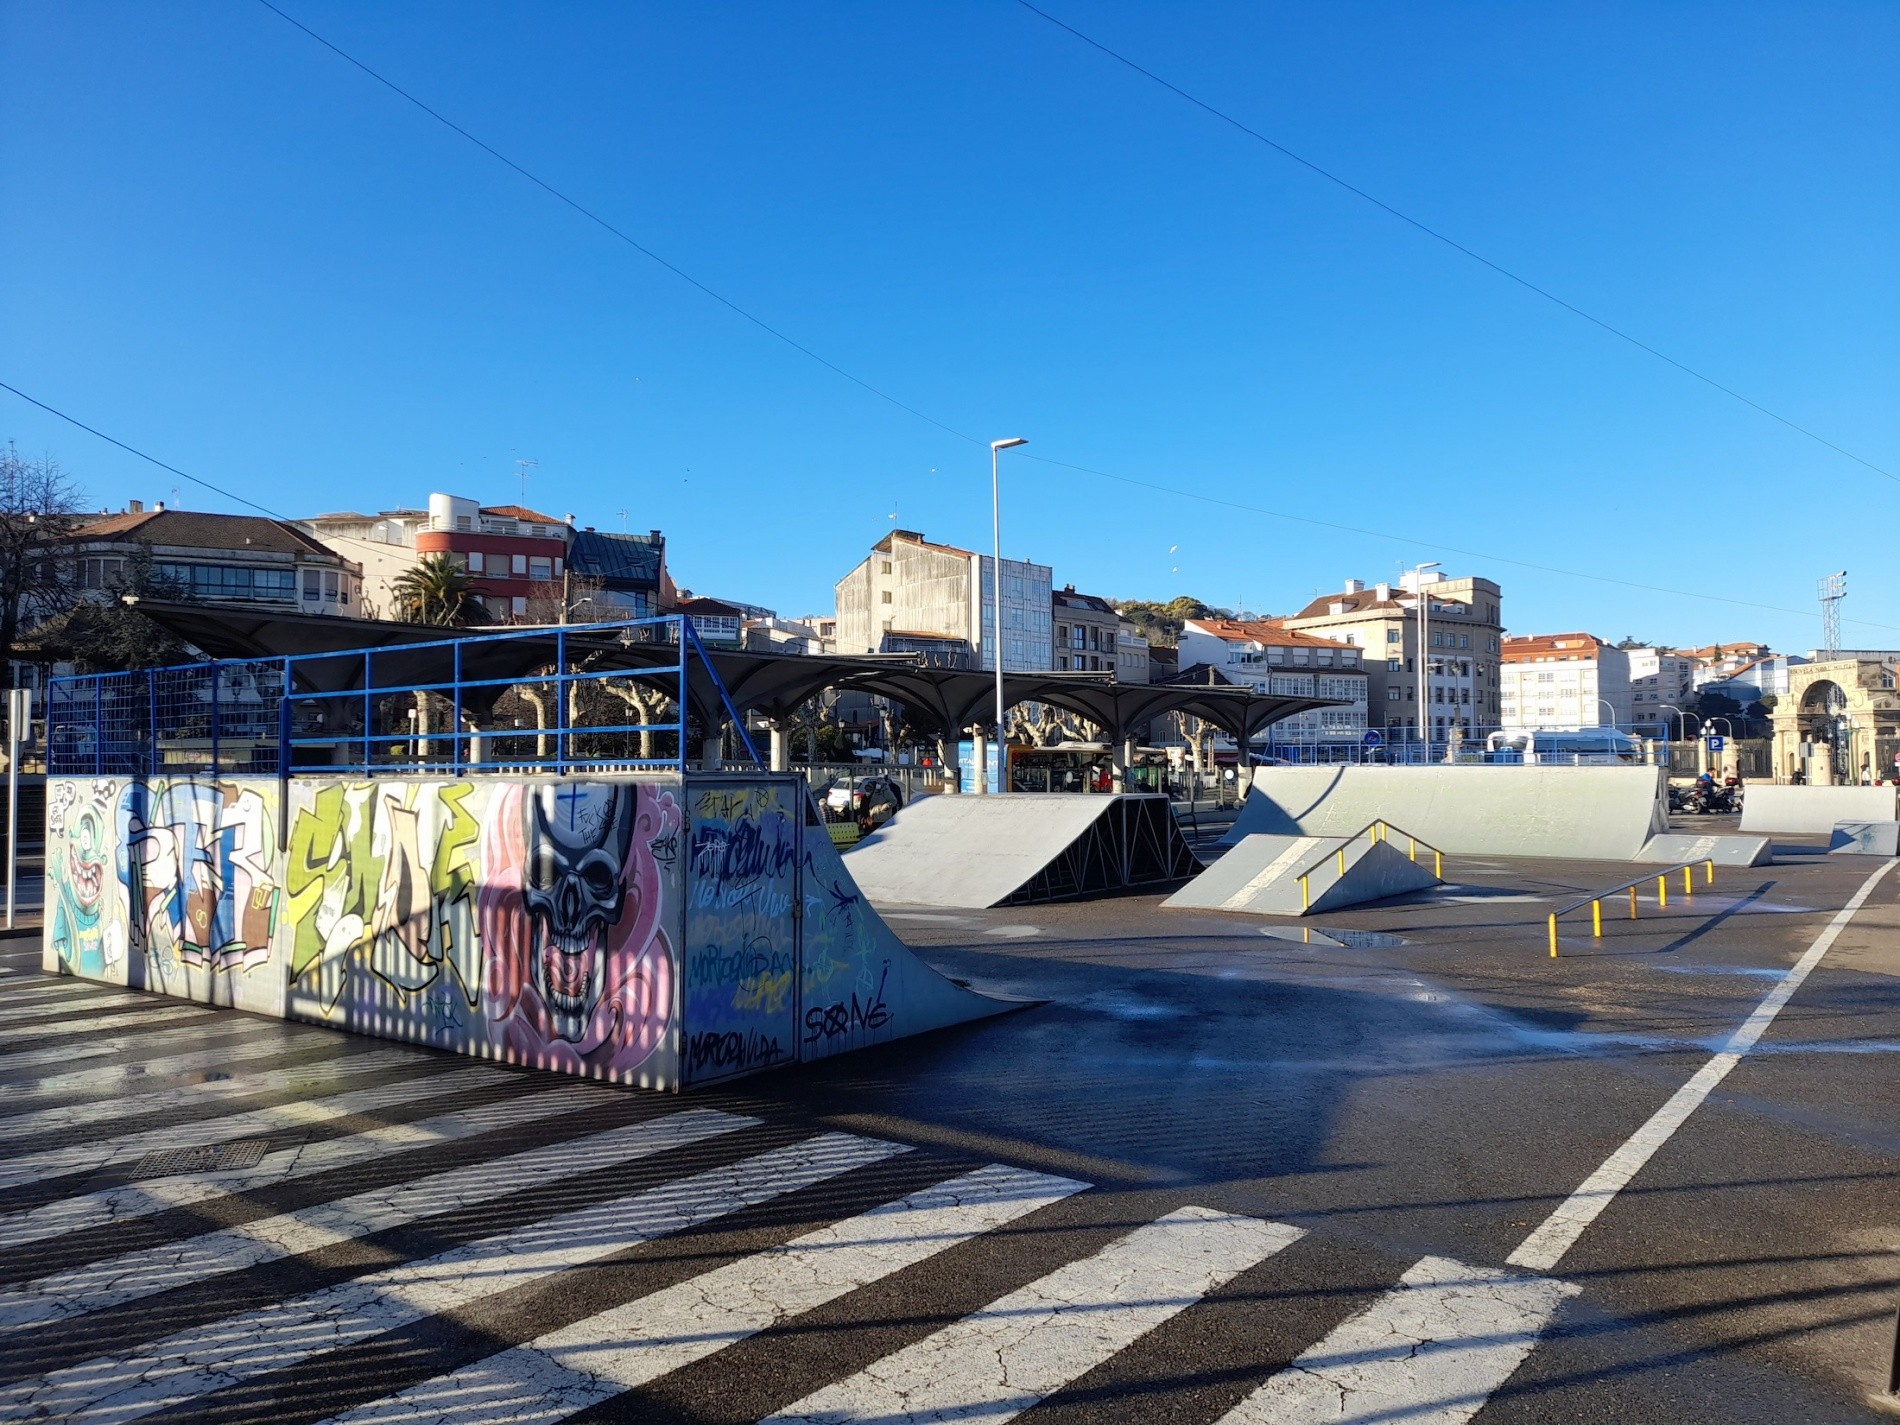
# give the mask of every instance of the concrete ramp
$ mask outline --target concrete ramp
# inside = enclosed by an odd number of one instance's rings
[[[801,1062],[821,1058],[1022,1008],[1026,1002],[989,997],[951,981],[918,958],[891,930],[854,883],[836,848],[820,826],[808,824],[803,839],[801,993]]]
[[[843,856],[843,866],[873,902],[966,908],[1045,902],[1172,884],[1196,874],[1201,865],[1183,840],[1166,797],[1156,795],[1012,794],[997,796],[936,796],[918,800]]]
[[[1842,821],[1833,828],[1830,837],[1829,854],[1874,856],[1891,858],[1900,855],[1900,821]]]
[[[1439,884],[1426,850],[1415,863],[1403,848],[1406,835],[1394,829],[1394,840],[1266,835],[1247,836],[1211,867],[1163,903],[1165,907],[1291,916],[1336,911],[1352,905],[1389,898]]]
[[[1616,860],[1634,859],[1653,835],[1668,831],[1663,773],[1651,767],[1435,766],[1344,765],[1257,768],[1239,817],[1224,842],[1232,845],[1253,834],[1346,836],[1379,819],[1403,828],[1449,854]]]
[[[1900,816],[1895,787],[1773,785],[1752,783],[1745,787],[1741,831],[1777,834],[1815,834],[1831,836],[1836,823],[1846,821],[1891,821]]]
[[[1718,865],[1746,867],[1771,864],[1773,860],[1772,842],[1768,838],[1720,835],[1701,836],[1679,833],[1666,833],[1652,837],[1634,860],[1643,863],[1676,865],[1688,862],[1712,861]]]

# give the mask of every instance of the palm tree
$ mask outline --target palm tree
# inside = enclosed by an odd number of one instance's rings
[[[443,627],[483,623],[487,621],[485,610],[470,589],[468,573],[448,554],[435,554],[426,557],[393,581],[392,589],[398,613],[405,621]]]

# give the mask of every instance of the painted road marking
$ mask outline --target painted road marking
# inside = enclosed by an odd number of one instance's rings
[[[586,1319],[334,1418],[355,1425],[482,1425],[495,1420],[558,1419],[690,1364],[737,1342],[1087,1188],[1084,1183],[992,1164]]]
[[[998,1421],[1010,1419],[1114,1354],[1241,1272],[1303,1236],[1297,1227],[1188,1206],[1122,1237],[1089,1258],[1069,1264],[838,1383],[822,1388],[770,1418],[771,1422],[840,1425],[846,1422]]]
[[[1403,1422],[1407,1425],[1461,1425],[1472,1418],[1528,1355],[1560,1304],[1579,1289],[1566,1282],[1470,1266],[1447,1258],[1426,1257],[1405,1273],[1398,1286],[1301,1354],[1223,1418],[1219,1425],[1348,1425],[1352,1422]]]
[[[8,1007],[0,1010],[0,1023],[10,1023],[25,1019],[78,1010],[153,1002],[151,996],[129,992],[107,991],[82,995],[42,996],[26,1004],[16,1002],[10,992],[6,997]]]
[[[310,1294],[176,1333],[125,1359],[99,1358],[0,1390],[0,1420],[84,1419],[90,1425],[115,1425],[437,1314],[456,1310],[490,1295],[544,1280],[560,1273],[907,1151],[902,1145],[832,1133],[656,1187],[577,1210],[432,1257],[405,1263]]]
[[[1593,1221],[1750,1050],[1823,957],[1877,885],[1898,863],[1888,860],[1873,872],[1731,1037],[1727,1044],[1595,1170],[1506,1260],[1512,1265],[1538,1271],[1551,1271]]]
[[[58,1035],[89,1034],[132,1025],[188,1018],[201,1018],[218,1012],[207,1007],[174,1002],[157,1004],[131,1012],[103,1016],[80,1022],[68,1020],[53,1024],[9,1027],[0,1038],[0,1058],[9,1058],[28,1049],[27,1041]]]
[[[177,1242],[164,1243],[44,1277],[0,1294],[0,1330],[71,1317],[103,1309],[224,1274],[413,1223],[417,1220],[682,1146],[758,1123],[754,1120],[708,1110],[692,1110],[433,1174]],[[550,1097],[539,1100],[552,1114],[560,1111]]]
[[[241,1195],[257,1187],[307,1177],[397,1153],[449,1143],[574,1110],[563,1090],[523,1095],[417,1121],[388,1125],[270,1152],[256,1168],[131,1183],[51,1203],[27,1212],[0,1216],[0,1248],[136,1219],[226,1195]],[[603,1101],[589,1094],[579,1107]]]
[[[283,1022],[235,1016],[196,1022],[188,1026],[135,1036],[100,1036],[96,1040],[78,1026],[68,1026],[73,1036],[69,1042],[0,1056],[0,1075],[11,1079],[44,1064],[63,1064],[180,1043],[202,1044],[232,1041],[254,1034],[281,1033]],[[32,1087],[36,1079],[21,1087]]]
[[[145,1094],[148,1085],[165,1086],[163,1080],[207,1070],[216,1072],[235,1064],[274,1056],[288,1058],[302,1052],[327,1050],[338,1063],[351,1056],[339,1052],[346,1043],[332,1037],[283,1036],[280,1024],[246,1020],[237,1022],[247,1031],[230,1042],[185,1053],[142,1059],[132,1064],[101,1066],[41,1077],[7,1087],[0,1109],[15,1101],[89,1092],[111,1091],[112,1097],[103,1101],[113,1103],[126,1093]],[[8,1134],[18,1117],[0,1117],[0,1137]],[[221,1086],[225,1080],[197,1080],[200,1090]]]
[[[0,1164],[0,1189],[64,1174],[91,1171],[112,1163],[129,1161],[153,1150],[209,1145],[245,1137],[302,1128],[338,1118],[509,1080],[502,1070],[478,1067],[407,1079],[319,1099],[298,1101],[187,1124],[172,1125],[79,1145],[22,1155]],[[403,1060],[401,1053],[390,1053],[391,1060]]]
[[[182,1108],[209,1108],[223,1101],[260,1093],[278,1092],[298,1086],[336,1081],[340,1075],[351,1073],[355,1055],[232,1077],[204,1083],[131,1088],[106,1099],[27,1112],[0,1118],[0,1141],[104,1124],[120,1119],[138,1118]],[[372,1069],[416,1062],[411,1055],[387,1052]],[[231,1055],[216,1055],[215,1062],[231,1063]],[[267,1046],[259,1052],[275,1052],[275,1046]],[[189,1056],[201,1060],[207,1055]]]

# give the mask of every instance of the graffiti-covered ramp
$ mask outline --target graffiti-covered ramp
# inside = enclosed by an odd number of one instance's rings
[[[1161,888],[1193,876],[1201,866],[1181,835],[1166,798],[1156,795],[1009,794],[1001,797],[940,796],[921,799],[846,855],[844,862],[859,887],[875,902],[973,909],[1061,900],[1149,887]]]

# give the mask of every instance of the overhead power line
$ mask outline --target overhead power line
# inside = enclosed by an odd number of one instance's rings
[[[1518,286],[1797,433],[1887,479],[1900,483],[1900,476],[1847,449],[1569,301],[1407,213],[1254,128],[1238,118],[1026,0],[1016,0],[1026,10],[1205,113],[1372,206]]]
[[[1302,516],[1151,482],[1046,457],[1031,457],[1042,463],[1161,494],[1246,513],[1481,561],[1652,593],[1808,618],[1813,612],[1694,591],[1668,588],[1526,561],[1422,539]],[[294,522],[293,518],[250,500],[162,460],[0,380],[0,387],[39,409],[161,469],[275,519]],[[1899,633],[1900,626],[1859,619],[1844,619],[1848,623]]]

